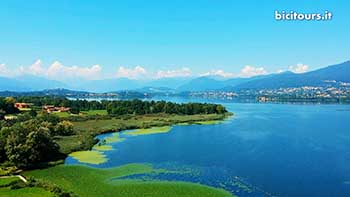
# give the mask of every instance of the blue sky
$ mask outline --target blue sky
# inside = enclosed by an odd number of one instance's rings
[[[29,1],[3,0],[0,4],[0,72],[4,75],[14,75],[14,73],[25,72],[57,78],[63,75],[56,74],[49,75],[47,69],[55,64],[60,73],[74,72],[90,78],[97,78],[129,76],[133,79],[151,75],[161,77],[165,76],[196,75],[215,73],[227,76],[242,76],[242,70],[259,74],[270,73],[280,70],[288,70],[290,66],[303,68],[311,70],[325,66],[349,60],[350,42],[350,3],[346,1],[304,1],[297,0],[289,1],[230,0],[166,1],[111,1],[75,0],[45,1],[41,0]],[[333,21],[275,21],[274,10],[281,10],[303,12],[323,12],[327,10],[333,12]],[[33,64],[37,65],[29,69]]]

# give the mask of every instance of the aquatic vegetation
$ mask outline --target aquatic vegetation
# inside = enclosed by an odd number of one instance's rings
[[[219,120],[211,120],[207,121],[202,121],[194,122],[194,124],[204,125],[208,125],[219,124],[223,123],[225,121]]]
[[[234,196],[224,190],[194,183],[151,180],[147,182],[139,180],[127,179],[113,180],[115,179],[138,174],[161,173],[158,169],[154,169],[151,165],[145,164],[129,164],[114,168],[104,169],[98,169],[84,166],[72,165],[65,166],[61,165],[46,169],[30,171],[25,173],[26,176],[44,180],[57,185],[66,191],[71,191],[80,196],[88,196],[92,197],[107,196],[114,196],[111,194],[118,194],[118,196],[131,196],[135,197],[148,195],[153,197],[176,196],[186,196],[217,197]]]
[[[163,127],[154,127],[146,129],[138,129],[125,132],[125,134],[134,136],[143,135],[148,135],[155,134],[166,133],[168,132],[173,128],[169,126],[165,126]]]
[[[98,145],[100,144],[96,145],[93,147],[93,150],[102,151],[108,151],[113,150],[113,147],[110,145]]]
[[[69,155],[70,156],[75,159],[82,163],[95,164],[101,164],[107,162],[108,160],[104,154],[102,153],[104,152],[96,151],[77,151],[79,152],[74,152]]]
[[[121,138],[119,132],[116,132],[114,133],[110,136],[104,139],[103,142],[105,142],[107,144],[111,143],[115,143],[120,142],[125,140],[125,138]]]
[[[185,122],[183,123],[179,123],[175,125],[182,126],[187,126],[192,124]]]

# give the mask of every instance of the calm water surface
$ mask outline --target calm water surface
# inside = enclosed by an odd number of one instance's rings
[[[174,126],[169,133],[139,136],[132,137],[122,133],[121,136],[128,138],[125,141],[113,144],[114,150],[104,152],[110,160],[103,164],[90,166],[101,168],[112,167],[130,163],[152,163],[157,167],[171,169],[189,169],[194,173],[174,175],[158,175],[154,178],[168,180],[180,180],[196,182],[222,188],[242,196],[332,196],[341,197],[350,196],[350,105],[302,105],[280,104],[223,103],[230,111],[235,113],[234,118],[227,120],[223,124],[207,125]],[[69,156],[66,161],[66,165],[80,163]],[[100,140],[112,134],[99,135]],[[188,101],[176,99],[179,102]]]

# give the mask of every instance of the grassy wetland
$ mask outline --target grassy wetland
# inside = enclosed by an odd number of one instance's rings
[[[128,134],[133,135],[140,135],[155,132],[153,133],[169,132],[169,126],[179,124],[179,125],[194,124],[219,124],[224,119],[232,115],[231,113],[217,114],[182,115],[178,115],[161,113],[162,114],[136,115],[128,115],[104,119],[96,119],[81,121],[77,121],[73,122],[74,128],[76,134],[69,136],[61,136],[56,138],[57,143],[60,144],[61,152],[68,153],[81,149],[90,149],[96,143],[90,138],[103,133],[118,132],[123,130],[138,129]],[[93,143],[85,147],[87,139],[88,139]],[[107,140],[120,140],[117,135],[113,138]]]
[[[64,190],[75,194],[79,196],[89,196],[93,197],[106,196],[119,196],[124,197],[131,196],[135,197],[142,196],[162,197],[167,196],[186,196],[190,197],[194,196],[203,197],[227,197],[232,196],[230,193],[223,190],[193,183],[181,182],[157,181],[146,181],[131,179],[119,179],[130,175],[156,173],[168,173],[164,170],[160,169],[154,169],[151,165],[143,164],[129,164],[127,165],[106,169],[99,169],[76,165],[68,166],[56,166],[52,168],[40,170],[36,170],[24,173],[28,177],[34,177],[38,182],[42,181],[53,185],[57,185]]]

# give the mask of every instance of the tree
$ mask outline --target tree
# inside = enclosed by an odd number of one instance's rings
[[[40,113],[42,114],[38,115],[37,119],[42,122],[49,122],[55,125],[60,122],[60,120],[58,116],[44,112],[45,113]]]
[[[6,97],[8,98],[3,99],[5,98],[0,98],[0,110],[2,110],[6,112],[6,114],[10,114],[17,113],[20,111],[13,105],[15,104],[13,99],[11,98],[13,97]]]
[[[4,110],[0,109],[0,120],[3,120],[5,118],[6,112]]]
[[[37,112],[35,110],[31,109],[28,113],[29,113],[29,115],[33,116],[31,117],[36,117],[37,116]]]
[[[217,105],[216,108],[216,112],[220,114],[222,114],[226,112],[227,112],[224,106],[220,105]]]
[[[72,108],[71,106],[70,112],[73,114],[79,114],[80,112],[80,111],[79,107],[73,106]]]
[[[59,147],[53,140],[50,134],[49,129],[40,124],[39,124],[37,120],[32,120],[22,123],[17,123],[11,127],[3,128],[1,131],[1,138],[6,140],[4,151],[8,160],[18,167],[26,167],[41,162],[49,161],[54,159],[59,156]],[[6,136],[6,138],[3,137]]]
[[[16,99],[12,97],[7,97],[4,99],[6,103],[14,105],[16,103]]]
[[[4,135],[5,131],[5,127],[4,129],[0,127],[0,163],[4,162],[6,159],[5,147],[6,143],[6,136]]]
[[[28,112],[26,113],[18,114],[17,117],[17,122],[24,122],[29,120],[33,118],[32,117]]]
[[[25,144],[27,148],[30,148],[26,151],[29,153],[29,161],[34,163],[38,162],[49,161],[55,158],[56,155],[58,155],[59,146],[54,142],[49,133],[49,129],[44,127],[38,127],[37,130],[30,132],[27,137]]]
[[[71,122],[67,121],[64,121],[60,122],[56,125],[55,130],[55,135],[59,135],[64,136],[72,135],[74,133],[73,124]]]

